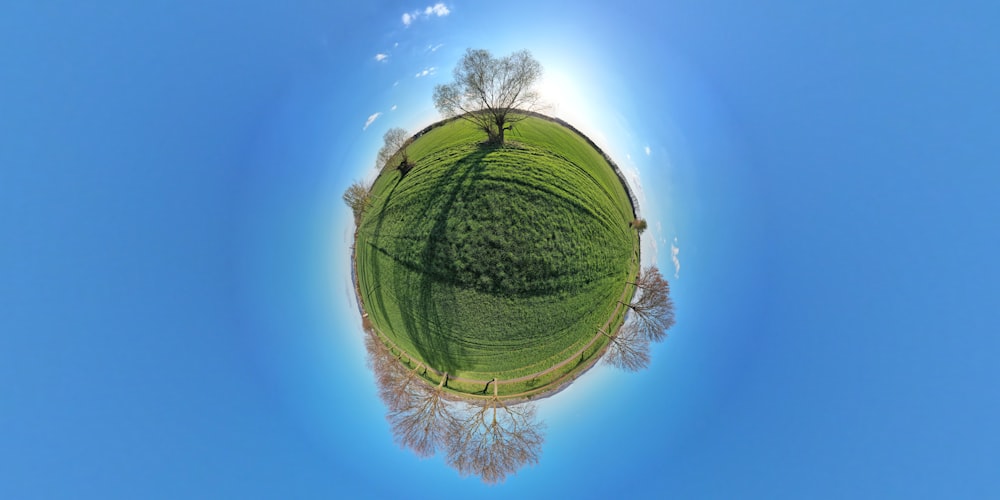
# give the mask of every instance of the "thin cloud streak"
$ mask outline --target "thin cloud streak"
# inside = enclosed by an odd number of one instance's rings
[[[680,250],[677,244],[679,239],[675,236],[671,245],[671,258],[675,269],[674,278],[679,278],[679,273],[681,266],[679,258],[679,254]]]
[[[363,131],[368,129],[367,128],[383,113],[379,112],[375,112],[367,118],[363,128]]]

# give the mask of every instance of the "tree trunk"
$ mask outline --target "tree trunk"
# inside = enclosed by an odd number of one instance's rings
[[[505,118],[499,117],[495,117],[494,121],[497,130],[495,138],[495,143],[498,145],[504,145],[505,136],[505,128],[504,126],[506,121]]]

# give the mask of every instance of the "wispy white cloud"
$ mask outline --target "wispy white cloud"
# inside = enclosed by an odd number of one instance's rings
[[[644,151],[647,156],[650,156],[651,154],[651,149],[649,145],[645,146]]]
[[[397,109],[397,105],[392,105],[390,109],[390,111],[395,111]]]
[[[419,78],[435,74],[437,68],[433,67],[429,67],[417,73],[416,72],[415,78]]]
[[[378,61],[384,61],[390,56],[387,54],[383,53],[379,53],[375,55],[375,60]]]
[[[405,27],[418,20],[433,17],[442,17],[450,14],[450,9],[443,3],[440,2],[427,7],[422,10],[417,9],[411,12],[402,13],[402,21]]]
[[[675,271],[674,278],[678,278],[681,265],[679,258],[679,254],[680,250],[678,244],[678,238],[674,237],[673,241],[671,244],[671,257],[674,267]]]
[[[439,49],[445,45],[443,44],[439,44],[435,45],[428,45],[427,50],[431,52],[435,52]]]
[[[397,87],[398,86],[400,82],[399,81],[395,81],[393,84],[393,87]]]
[[[363,130],[365,130],[383,113],[379,112],[374,113],[368,117],[363,128]]]
[[[450,11],[447,6],[443,3],[439,2],[432,6],[428,6],[425,10],[424,14],[428,16],[434,15],[440,17],[450,14]]]

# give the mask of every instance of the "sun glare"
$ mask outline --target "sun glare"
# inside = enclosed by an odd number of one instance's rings
[[[561,116],[581,106],[577,90],[579,82],[575,82],[564,72],[547,68],[538,86],[539,93],[550,114]]]

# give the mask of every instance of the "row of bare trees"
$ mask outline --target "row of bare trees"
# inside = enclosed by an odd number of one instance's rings
[[[402,128],[395,127],[388,130],[383,136],[384,144],[377,154],[376,166],[381,172],[391,168],[399,171],[401,177],[410,171],[414,165],[409,159],[406,149],[410,141],[408,133]],[[361,216],[373,201],[372,183],[364,181],[356,181],[344,191],[343,198],[344,202],[351,208],[357,226],[360,222]]]
[[[543,433],[544,425],[537,420],[534,404],[508,404],[499,397],[498,384],[494,378],[492,396],[474,403],[449,397],[445,387],[449,376],[446,372],[437,386],[426,383],[420,375],[427,368],[416,360],[410,360],[414,367],[408,367],[377,336],[369,326],[365,341],[370,366],[374,372],[379,395],[387,407],[387,417],[396,443],[423,458],[434,455],[439,450],[445,452],[447,463],[462,475],[476,475],[489,484],[499,483],[525,465],[535,465],[538,461],[544,439]]]
[[[600,332],[609,338],[609,345],[604,358],[607,363],[627,371],[638,371],[647,367],[650,361],[650,343],[661,341],[666,338],[666,331],[674,325],[675,321],[674,305],[670,295],[669,283],[655,266],[648,266],[640,271],[634,282],[628,282],[635,286],[637,291],[631,303],[619,302],[629,309],[624,325],[613,335],[601,330]]]

